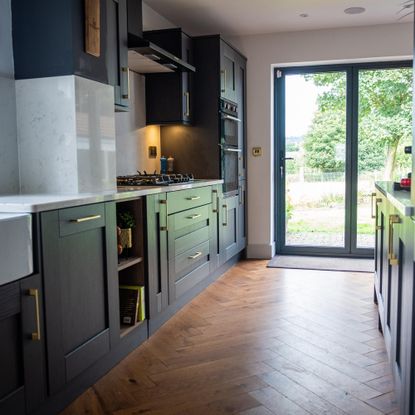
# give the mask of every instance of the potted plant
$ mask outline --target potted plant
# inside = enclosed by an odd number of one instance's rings
[[[119,212],[117,216],[118,216],[117,221],[118,227],[121,229],[118,231],[119,237],[119,244],[124,248],[132,248],[132,230],[135,226],[135,221],[134,217],[132,213],[128,211],[123,212]]]

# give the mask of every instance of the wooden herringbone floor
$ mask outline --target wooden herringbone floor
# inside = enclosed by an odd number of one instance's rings
[[[373,303],[373,278],[370,274],[271,269],[266,269],[266,261],[245,261],[237,265],[182,310],[145,343],[93,386],[64,411],[63,415],[98,414],[130,415],[134,414],[203,415],[236,414],[250,415],[347,414],[357,415],[397,413],[392,384],[382,337],[378,332],[376,308]]]

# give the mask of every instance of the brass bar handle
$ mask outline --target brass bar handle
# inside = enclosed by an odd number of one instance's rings
[[[188,216],[187,219],[189,219],[193,220],[201,217],[203,215],[199,214],[193,214],[195,215]]]
[[[188,197],[187,200],[189,201],[193,201],[201,199],[201,197],[199,196],[190,196],[192,197]]]
[[[227,70],[225,69],[223,70],[221,70],[222,79],[223,81],[221,91],[222,93],[226,93],[226,80]]]
[[[228,226],[228,208],[226,204],[225,203],[222,207],[224,210],[225,208],[225,215],[224,217],[225,219],[222,224],[224,226]]]
[[[166,231],[168,230],[167,223],[167,200],[160,200],[160,214],[159,212],[160,220],[160,231]],[[165,218],[165,222],[163,225],[161,219],[161,218]],[[164,212],[162,212],[162,208],[163,208]]]
[[[376,198],[376,193],[372,193],[371,196],[371,217],[372,219],[376,219],[376,212],[375,205],[374,201],[376,200],[376,204],[383,202],[381,198]]]
[[[198,252],[193,255],[188,257],[188,259],[194,260],[195,259],[199,258],[202,254],[202,252]]]
[[[390,215],[389,218],[389,228],[388,249],[388,256],[389,262],[391,266],[397,265],[399,264],[399,260],[396,256],[394,252],[393,242],[394,232],[394,226],[395,224],[399,224],[401,221],[399,216],[397,215]]]
[[[212,190],[212,198],[213,196],[212,205],[212,212],[214,213],[218,213],[219,199],[217,195],[218,193],[219,192],[215,189],[216,190]],[[215,207],[214,202],[216,202],[216,206]]]
[[[32,340],[35,341],[40,341],[41,339],[40,318],[39,295],[39,290],[37,289],[29,289],[28,295],[32,297],[34,297],[35,301],[36,323],[36,331],[32,333]]]
[[[129,99],[130,95],[130,85],[129,68],[127,67],[122,67],[121,70],[123,74],[123,75],[127,77],[127,92],[123,94],[122,93],[122,98],[125,99]]]
[[[70,220],[71,223],[81,223],[96,220],[100,219],[103,216],[99,215],[92,215],[90,216],[84,217]]]
[[[238,193],[239,199],[239,205],[242,205],[243,203],[243,193],[242,186],[238,186],[238,190],[239,194]]]
[[[187,117],[191,116],[190,115],[190,94],[189,92],[185,92],[184,94],[186,102],[186,110],[184,115]]]

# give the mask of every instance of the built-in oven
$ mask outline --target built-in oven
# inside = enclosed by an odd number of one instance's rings
[[[238,125],[241,121],[238,117],[238,111],[237,104],[226,100],[221,100],[220,103],[221,129],[220,133],[221,161],[221,169],[222,179],[224,180],[223,189],[225,196],[229,196],[234,194],[238,194],[239,189],[239,185],[238,181],[239,177],[239,157],[241,156],[242,150],[239,148]]]

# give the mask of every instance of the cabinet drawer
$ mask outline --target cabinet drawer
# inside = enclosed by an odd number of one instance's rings
[[[205,262],[210,252],[210,244],[208,240],[192,248],[180,255],[175,258],[174,263],[174,272],[176,276],[175,280],[182,278],[183,271],[190,272],[202,261]]]
[[[169,221],[171,225],[169,225],[169,231],[177,231],[190,226],[197,224],[201,222],[208,221],[209,217],[209,206],[204,206],[181,212],[171,216]]]
[[[189,250],[193,247],[203,242],[208,241],[210,236],[209,233],[209,226],[205,226],[205,227],[180,237],[174,240],[173,245],[173,249],[169,250],[169,259],[173,258]]]
[[[105,226],[105,204],[99,204],[89,205],[59,210],[59,228],[60,236],[65,236]]]
[[[182,211],[204,205],[211,203],[212,197],[211,187],[202,187],[204,188],[191,189],[168,193],[167,196],[167,213],[170,214]]]
[[[170,296],[172,303],[194,287],[199,283],[209,276],[210,270],[210,265],[209,261],[204,262],[192,271],[174,283],[173,289]]]

